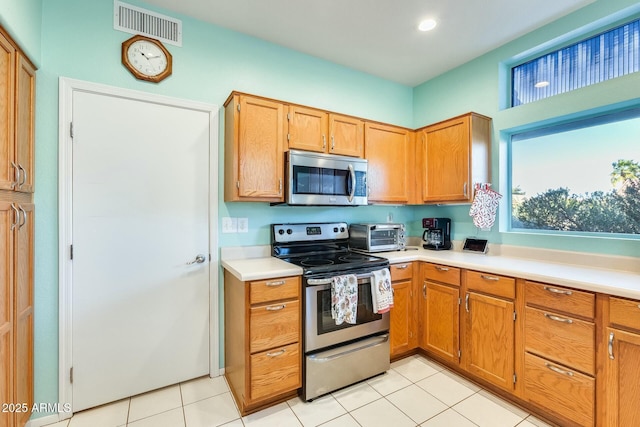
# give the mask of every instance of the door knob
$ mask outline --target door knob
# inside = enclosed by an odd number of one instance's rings
[[[202,254],[198,254],[194,260],[186,263],[189,265],[197,263],[204,263],[206,259],[206,257]]]

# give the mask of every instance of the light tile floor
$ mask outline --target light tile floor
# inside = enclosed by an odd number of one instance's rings
[[[382,375],[307,403],[297,397],[246,417],[241,417],[223,377],[211,378],[205,377],[165,388],[78,413],[69,420],[50,425],[50,427],[205,427],[215,426],[238,427],[286,427],[290,426],[357,427],[395,427],[414,426],[437,427],[472,427],[476,426],[505,427],[549,427],[545,423],[520,409],[498,398],[439,365],[417,354],[393,363],[390,370]]]

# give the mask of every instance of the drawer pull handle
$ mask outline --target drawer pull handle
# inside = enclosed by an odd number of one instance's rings
[[[284,285],[285,283],[285,281],[284,280],[281,280],[277,281],[272,281],[266,282],[266,286],[268,286],[270,287]]]
[[[548,363],[545,363],[545,366],[549,369],[559,374],[564,375],[571,377],[573,377],[573,372],[561,369],[555,366]]]
[[[408,265],[406,264],[398,266],[395,266],[396,270],[397,269],[403,270],[408,268]]]
[[[275,352],[271,353],[267,353],[265,354],[269,357],[277,357],[283,355],[285,353],[285,349],[282,349],[282,350]]]
[[[465,300],[465,309],[468,314],[470,310],[469,307],[469,298],[470,294],[468,293],[466,293]]]
[[[609,336],[608,344],[608,348],[609,358],[612,360],[616,359],[615,358],[613,352],[614,337],[614,333],[612,331]]]
[[[572,295],[572,291],[564,290],[559,289],[546,286],[543,289],[546,291],[556,294],[563,295]]]
[[[481,278],[485,280],[492,281],[499,281],[500,279],[499,277],[493,276],[481,275]]]
[[[544,313],[544,316],[549,319],[555,321],[571,324],[573,323],[573,320],[571,319],[565,318],[558,316],[546,313]]]
[[[435,269],[438,271],[444,272],[449,271],[449,268],[445,267],[437,266],[435,266]]]
[[[283,305],[275,306],[267,306],[266,309],[268,311],[278,311],[283,309],[286,308],[286,304],[281,304]]]

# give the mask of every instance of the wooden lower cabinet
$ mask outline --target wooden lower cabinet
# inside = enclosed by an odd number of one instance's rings
[[[581,426],[592,426],[594,422],[594,409],[595,379],[592,377],[526,352],[524,370],[524,391],[525,399],[542,407]]]
[[[424,263],[422,267],[422,286],[420,315],[421,323],[420,346],[428,352],[446,361],[456,364],[460,361],[459,321],[460,293],[460,272],[459,268]]]
[[[397,358],[414,351],[418,346],[416,320],[416,304],[414,304],[414,297],[415,293],[414,286],[414,263],[401,263],[390,266],[394,299],[394,305],[390,312],[390,356],[392,359]]]
[[[225,303],[225,375],[242,415],[256,411],[279,401],[283,401],[295,395],[302,384],[301,313],[301,284],[300,277],[289,277],[247,282],[241,281],[225,270],[224,275]]]
[[[0,403],[22,403],[30,409],[24,412],[2,411],[0,415],[0,426],[24,426],[29,419],[34,401],[34,383],[33,364],[34,344],[33,340],[34,322],[34,299],[33,276],[34,246],[34,207],[33,203],[5,202],[0,200],[0,257],[2,264],[0,275],[2,282],[0,290]]]
[[[640,301],[613,297],[608,297],[604,305],[603,315],[605,325],[599,358],[603,371],[602,385],[597,396],[602,407],[599,411],[598,425],[610,427],[623,427],[640,425]]]

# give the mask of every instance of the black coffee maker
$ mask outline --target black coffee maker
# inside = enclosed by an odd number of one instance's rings
[[[423,218],[422,221],[423,228],[425,228],[423,235],[423,242],[424,240],[423,248],[434,250],[447,250],[451,249],[451,219],[447,218]]]

